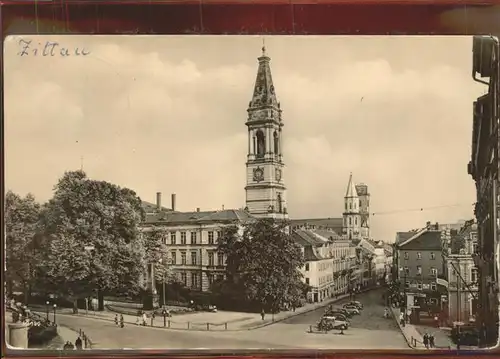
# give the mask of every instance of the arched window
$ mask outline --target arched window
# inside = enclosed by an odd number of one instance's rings
[[[256,134],[257,144],[257,157],[264,157],[265,153],[265,138],[264,133],[260,130],[258,130]]]
[[[283,209],[282,208],[282,198],[280,193],[278,193],[277,197],[277,201],[278,213],[282,213]]]
[[[273,136],[274,149],[274,153],[275,155],[279,155],[279,137],[277,132],[275,130]]]
[[[349,203],[349,210],[352,209],[352,205],[353,204]]]
[[[357,217],[355,219],[355,225],[357,225],[358,224]]]
[[[352,218],[349,217],[349,225],[352,225]]]

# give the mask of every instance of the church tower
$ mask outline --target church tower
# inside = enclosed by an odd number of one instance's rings
[[[281,219],[288,218],[286,200],[286,188],[284,182],[284,166],[282,148],[282,129],[284,125],[282,121],[282,111],[276,96],[270,69],[270,59],[266,54],[265,47],[262,47],[262,56],[258,58],[259,64],[252,99],[247,110],[248,114],[246,125],[248,129],[248,151],[246,167],[247,172],[246,199],[246,208],[253,216]]]
[[[345,209],[343,215],[343,234],[347,235],[350,238],[359,238],[361,233],[360,232],[361,223],[360,208],[360,202],[359,198],[357,194],[356,188],[352,178],[352,172],[349,178],[346,194],[344,198],[345,205]]]
[[[366,238],[370,238],[370,213],[369,209],[370,203],[370,195],[367,184],[361,183],[355,186],[356,190],[359,199],[360,205],[361,230],[361,237]]]

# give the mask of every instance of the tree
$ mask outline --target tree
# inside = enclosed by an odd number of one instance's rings
[[[159,227],[152,227],[145,237],[145,244],[146,262],[153,266],[153,270],[156,282],[170,281],[172,274],[169,254],[168,249],[165,243],[167,233],[165,230]]]
[[[46,286],[56,291],[60,295],[72,298],[76,304],[76,299],[88,297],[97,290],[99,301],[99,309],[103,309],[103,299],[104,293],[116,295],[132,295],[137,293],[141,286],[141,277],[145,267],[146,250],[144,241],[139,230],[139,226],[144,216],[140,200],[132,190],[103,181],[90,180],[83,171],[66,172],[54,188],[54,196],[42,210],[41,224],[44,230],[43,235],[47,240],[45,259],[40,266],[39,271],[45,274],[44,278]]]
[[[33,263],[36,263],[35,258],[37,254],[33,245],[33,240],[36,233],[40,212],[40,206],[31,194],[26,195],[24,198],[8,190],[5,199],[5,213],[6,249],[5,253],[6,259],[6,280],[9,294],[12,295],[14,285],[18,283],[24,288],[25,300],[27,303],[30,290],[34,277],[34,270]]]
[[[300,248],[286,231],[287,223],[270,219],[261,219],[243,225],[241,229],[236,226],[227,227],[222,230],[222,236],[218,244],[218,251],[224,254],[227,259],[227,280],[232,287],[236,287],[243,292],[247,300],[257,303],[264,309],[276,311],[284,304],[294,304],[303,296],[304,286],[301,280],[302,276],[300,269],[304,264],[304,259]]]

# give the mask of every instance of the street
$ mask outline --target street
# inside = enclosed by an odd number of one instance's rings
[[[380,303],[381,290],[359,294],[356,299],[363,303],[365,308],[360,316],[352,317],[352,327],[347,330],[344,335],[340,335],[335,331],[325,334],[318,334],[308,333],[309,327],[317,322],[323,313],[324,309],[302,314],[284,321],[254,330],[228,331],[207,331],[171,330],[160,328],[142,327],[134,325],[127,325],[123,328],[118,328],[111,322],[87,317],[59,314],[57,320],[60,325],[83,330],[90,336],[96,348],[103,349],[129,348],[134,349],[144,348],[159,349],[195,349],[199,348],[214,349],[267,349],[271,348],[280,349],[409,349],[395,322],[391,319],[382,318],[384,308]],[[337,305],[341,305],[349,300],[340,300]]]

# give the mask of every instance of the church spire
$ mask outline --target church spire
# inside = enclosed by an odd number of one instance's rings
[[[349,180],[346,192],[345,198],[350,198],[357,197],[357,193],[355,185],[352,178],[352,173],[351,171],[349,178]]]
[[[266,49],[264,41],[263,42],[262,51],[262,55],[258,58],[259,64],[257,73],[257,77],[255,83],[253,95],[249,105],[249,109],[253,109],[260,108],[266,106],[272,106],[279,107],[275,92],[270,66],[270,58],[271,57],[267,56]]]

